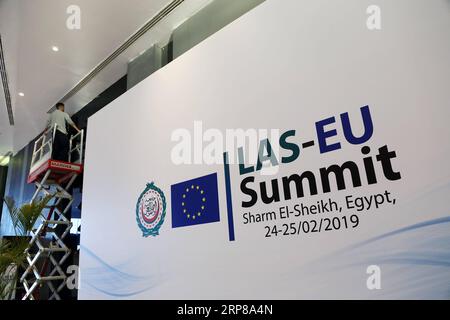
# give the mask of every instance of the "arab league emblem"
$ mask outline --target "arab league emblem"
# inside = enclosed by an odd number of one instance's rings
[[[152,236],[156,236],[159,234],[159,230],[162,225],[164,221],[166,210],[166,200],[163,192],[152,182],[147,184],[145,190],[141,194],[138,199],[136,206],[136,220],[140,229],[142,230],[144,237]]]

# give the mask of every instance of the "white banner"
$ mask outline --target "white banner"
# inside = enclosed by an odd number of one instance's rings
[[[450,261],[449,194],[450,80],[449,3],[445,1],[379,1],[378,7],[361,0],[327,1],[268,0],[152,75],[89,119],[83,194],[79,299],[288,299],[311,298],[449,298]]]

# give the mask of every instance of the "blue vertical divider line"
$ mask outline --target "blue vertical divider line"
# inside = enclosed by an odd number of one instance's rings
[[[235,241],[234,225],[233,216],[232,198],[231,189],[231,184],[229,167],[228,156],[228,152],[223,152],[224,167],[225,183],[226,191],[227,209],[228,221],[229,237],[229,241]]]

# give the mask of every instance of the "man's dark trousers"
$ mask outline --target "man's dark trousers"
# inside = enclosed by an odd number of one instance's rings
[[[52,159],[57,160],[64,161],[68,161],[68,155],[70,146],[69,145],[70,143],[68,135],[63,133],[58,130],[56,130],[55,136],[53,144],[53,154]]]

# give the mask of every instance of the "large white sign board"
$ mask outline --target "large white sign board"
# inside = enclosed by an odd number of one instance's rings
[[[450,2],[434,0],[378,1],[381,12],[381,30],[368,30],[366,9],[372,2],[359,0],[327,1],[268,0],[151,76],[89,119],[83,195],[79,298],[188,299],[375,298],[449,298],[450,178],[450,89]],[[203,150],[223,133],[224,151],[237,153],[226,148],[226,129],[278,129],[280,134],[295,131],[280,150],[280,157],[295,155],[294,144],[300,147],[298,156],[280,163],[275,174],[257,172],[240,172],[239,165],[207,164],[194,156],[196,150]],[[172,134],[183,128],[191,132],[193,165],[173,163],[173,150],[181,141],[172,141]],[[283,188],[283,178],[310,171],[317,183],[316,194],[304,186],[304,196],[299,197],[293,183],[290,200]],[[360,184],[348,167],[344,172],[345,188],[339,189],[333,174],[329,175],[331,192],[327,192],[320,173],[333,165],[341,166],[350,161],[358,167]],[[373,131],[368,138],[350,143],[344,132],[347,113],[355,137],[361,137],[367,128],[362,121],[363,110],[368,110]],[[267,195],[272,196],[272,179],[278,182],[280,199],[265,204],[261,197],[260,183],[267,187]],[[190,195],[198,195],[203,190],[207,194],[190,203]],[[192,218],[209,219],[211,223],[195,224]],[[190,180],[213,174],[213,180]],[[364,157],[371,157],[374,173],[370,168]],[[255,192],[258,198],[254,204],[248,203]],[[320,203],[329,202],[329,213]],[[248,183],[243,191],[242,181],[249,177]],[[208,203],[202,212],[201,201]],[[213,200],[217,188],[217,203]]]

